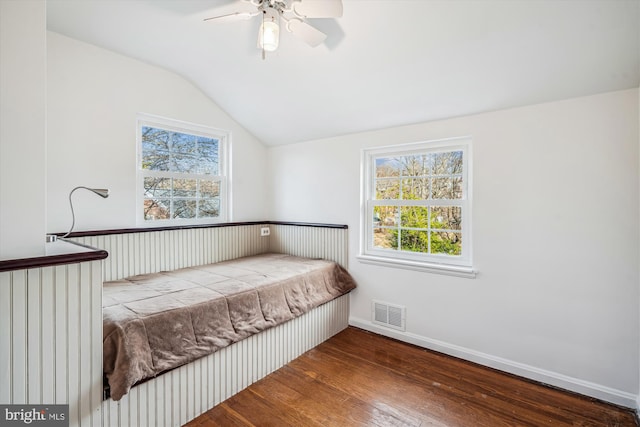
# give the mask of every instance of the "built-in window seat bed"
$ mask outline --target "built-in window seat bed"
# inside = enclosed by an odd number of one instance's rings
[[[58,280],[62,294],[69,294],[67,305],[78,309],[79,329],[91,332],[69,335],[68,344],[75,347],[75,335],[82,341],[83,354],[91,348],[92,359],[82,358],[83,363],[69,365],[70,383],[77,399],[70,410],[76,420],[91,420],[87,425],[177,427],[183,425],[346,328],[349,317],[349,297],[353,282],[346,272],[348,264],[348,230],[346,225],[273,222],[268,221],[197,226],[76,232],[71,235],[72,241],[108,252],[99,269],[80,266],[80,275],[91,279],[89,288],[85,279],[80,281],[71,269],[65,282]]]
[[[109,387],[110,397],[115,401],[119,400],[137,383],[193,361],[260,332],[295,318],[354,289],[356,284],[345,269],[333,261],[301,257],[278,253],[266,253],[222,262],[135,276],[118,280],[105,282],[103,286],[103,368]]]

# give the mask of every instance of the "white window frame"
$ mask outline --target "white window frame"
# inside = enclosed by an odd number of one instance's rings
[[[362,262],[395,267],[473,278],[476,273],[473,267],[472,250],[472,146],[470,137],[460,137],[389,146],[363,149],[361,163],[361,215],[360,248],[358,259]],[[374,209],[376,205],[421,206],[460,206],[462,218],[462,253],[458,257],[444,254],[430,254],[377,248],[373,246]],[[444,151],[463,151],[463,169],[462,198],[448,200],[404,200],[399,203],[392,203],[388,200],[377,200],[375,185],[377,158],[392,157],[407,155],[439,152]]]
[[[136,168],[137,172],[136,187],[136,224],[141,227],[159,227],[177,225],[195,225],[202,224],[223,223],[231,221],[231,192],[230,188],[231,174],[230,160],[231,156],[231,132],[207,126],[172,119],[143,113],[138,113],[136,123],[136,143],[137,147]],[[158,220],[144,220],[144,177],[158,177],[192,179],[205,179],[219,181],[220,185],[220,207],[219,216],[215,218],[174,218]],[[218,139],[218,175],[214,175],[191,173],[182,173],[167,171],[154,171],[142,169],[142,127],[151,127],[193,135]]]

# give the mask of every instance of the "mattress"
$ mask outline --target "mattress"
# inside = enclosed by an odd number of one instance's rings
[[[140,275],[116,281],[105,282],[103,286],[103,370],[109,386],[111,398],[118,401],[135,384],[214,352],[246,337],[287,321],[354,289],[356,283],[346,270],[333,261],[269,253],[217,263],[151,274]]]

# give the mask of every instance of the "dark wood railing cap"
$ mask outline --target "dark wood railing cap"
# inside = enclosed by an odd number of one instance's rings
[[[92,247],[76,242],[64,239],[59,239],[55,242],[45,243],[45,254],[41,256],[6,260],[0,260],[0,272],[43,267],[91,261],[104,259],[108,257],[108,252],[104,250]]]

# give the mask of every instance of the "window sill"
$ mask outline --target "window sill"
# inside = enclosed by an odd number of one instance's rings
[[[360,262],[370,264],[396,268],[399,268],[453,276],[474,279],[477,273],[473,268],[467,267],[439,264],[422,262],[366,255],[358,255],[357,258]]]

